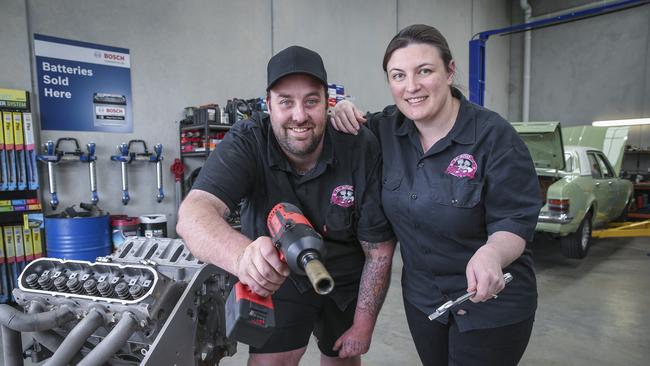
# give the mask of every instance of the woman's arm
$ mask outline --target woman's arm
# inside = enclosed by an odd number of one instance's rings
[[[361,126],[361,124],[367,121],[363,114],[352,102],[345,100],[338,102],[332,111],[333,111],[330,121],[333,127],[338,131],[356,135]]]
[[[505,286],[502,269],[508,266],[522,254],[525,248],[526,244],[525,240],[516,234],[504,231],[500,231],[494,233],[488,237],[487,243],[477,250],[468,263],[466,270],[468,285],[467,292],[477,292],[470,300],[476,303],[485,301],[491,299],[495,295],[502,291]]]

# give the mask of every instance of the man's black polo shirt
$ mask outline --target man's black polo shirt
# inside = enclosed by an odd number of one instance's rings
[[[257,113],[249,120],[237,122],[210,156],[203,167],[193,187],[213,194],[224,202],[231,211],[244,199],[241,215],[242,233],[252,240],[269,234],[266,224],[267,214],[278,202],[289,202],[300,208],[317,232],[323,236],[326,247],[325,264],[335,281],[335,288],[331,295],[342,309],[357,296],[359,279],[366,259],[358,241],[381,242],[394,238],[391,227],[381,209],[380,199],[381,183],[381,157],[379,145],[375,136],[365,128],[358,136],[348,135],[334,131],[328,123],[324,139],[323,150],[316,166],[303,176],[297,174],[286,159],[272,131],[269,115]],[[311,287],[305,276],[290,274],[291,279],[302,293]]]
[[[460,100],[460,110],[452,130],[428,151],[423,153],[415,124],[392,105],[382,112],[369,116],[369,126],[380,140],[384,160],[382,200],[385,212],[391,223],[399,241],[404,264],[402,283],[405,298],[428,315],[442,304],[463,294],[467,287],[465,270],[469,260],[479,247],[485,244],[489,234],[499,231],[508,231],[531,242],[541,204],[537,178],[532,160],[525,145],[508,122],[495,113],[468,102],[455,88],[452,95]],[[468,314],[461,316],[453,312],[460,330],[488,328],[514,323],[528,318],[535,312],[537,298],[536,285],[531,254],[527,249],[522,256],[503,271],[513,273],[514,279],[499,295],[498,299],[476,304],[467,302],[460,306]],[[448,320],[446,316],[439,318],[445,324]]]

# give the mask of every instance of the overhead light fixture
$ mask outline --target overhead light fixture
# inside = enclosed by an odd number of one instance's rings
[[[628,119],[614,120],[596,121],[592,122],[592,126],[601,126],[605,127],[616,126],[624,126],[639,125],[650,124],[650,118],[638,118],[636,119]]]

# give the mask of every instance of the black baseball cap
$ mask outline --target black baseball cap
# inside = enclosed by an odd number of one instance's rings
[[[327,87],[327,74],[322,59],[318,53],[303,47],[294,45],[287,48],[274,55],[269,61],[267,67],[267,75],[268,81],[266,90],[269,91],[274,84],[281,78],[292,74],[303,73],[314,77]]]

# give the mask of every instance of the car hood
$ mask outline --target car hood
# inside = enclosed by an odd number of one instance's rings
[[[575,127],[566,127],[562,128],[562,134],[564,138],[564,144],[595,148],[602,151],[607,157],[614,168],[616,173],[620,174],[624,151],[628,136],[629,126],[614,127],[578,126]]]
[[[564,170],[565,166],[564,153],[562,138],[562,130],[559,122],[511,122],[514,128],[526,144],[530,152],[536,168],[543,169],[547,169]]]

